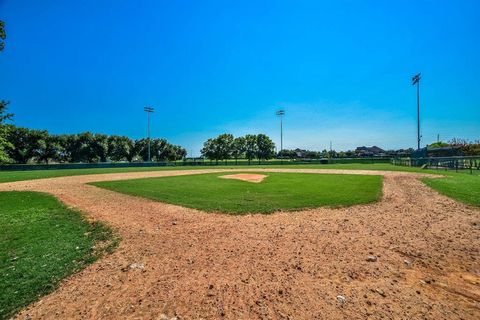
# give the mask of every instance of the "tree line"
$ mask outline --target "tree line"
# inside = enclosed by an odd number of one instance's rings
[[[248,134],[242,137],[235,137],[231,134],[225,134],[220,135],[215,138],[211,138],[204,142],[201,152],[202,156],[212,161],[216,161],[216,165],[221,160],[235,159],[236,163],[240,159],[247,159],[249,163],[256,158],[259,162],[262,160],[268,160],[275,157],[275,145],[271,139],[267,135],[263,134],[254,135]]]
[[[45,130],[36,130],[10,125],[6,125],[6,141],[5,154],[12,162],[24,164],[33,161],[46,164],[50,162],[65,163],[88,163],[114,161],[126,161],[130,162],[137,161],[148,161],[148,139],[133,140],[125,136],[109,135],[87,132],[76,134],[51,135]],[[151,161],[174,161],[182,159],[186,156],[186,150],[180,146],[170,144],[164,139],[151,139]]]
[[[6,120],[11,120],[13,115],[5,112],[8,102],[1,100],[0,105],[0,163],[16,163],[25,164],[30,162],[45,163],[55,162],[60,163],[88,163],[114,161],[126,161],[130,162],[137,161],[148,161],[148,139],[133,140],[125,136],[98,134],[94,134],[90,132],[85,132],[78,134],[67,134],[53,135],[44,130],[37,130],[6,124]],[[186,155],[186,149],[180,146],[171,144],[166,139],[151,139],[151,161],[174,161],[183,159]]]

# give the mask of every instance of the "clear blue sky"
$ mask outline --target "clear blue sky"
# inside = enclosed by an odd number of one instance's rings
[[[10,111],[15,113],[15,125],[48,130],[52,133],[72,133],[88,131],[142,138],[146,131],[146,117],[142,108],[148,105],[157,108],[152,118],[152,135],[184,146],[196,154],[206,138],[225,132],[237,135],[266,132],[279,144],[279,122],[273,113],[280,107],[286,109],[284,148],[328,149],[329,140],[337,150],[375,144],[384,148],[414,147],[416,143],[416,92],[409,80],[414,73],[421,72],[422,134],[424,143],[434,142],[438,133],[443,141],[456,137],[480,140],[480,1],[122,1],[0,0],[0,19],[5,20],[7,29],[6,49],[0,56],[0,98],[11,100]]]

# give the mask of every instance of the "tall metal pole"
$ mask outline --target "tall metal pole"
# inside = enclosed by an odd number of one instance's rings
[[[283,150],[283,116],[285,115],[285,111],[283,109],[276,111],[276,115],[280,117],[280,121],[281,137],[281,141],[280,152],[284,151]],[[283,157],[282,155],[282,159],[283,161]]]
[[[280,116],[281,124],[281,150],[283,150],[283,115]]]
[[[154,112],[154,108],[150,107],[144,107],[144,111],[147,112],[147,117],[148,121],[147,128],[148,149],[148,162],[151,162],[151,148],[150,129],[150,113]]]
[[[420,135],[420,108],[419,91],[419,87],[420,81],[417,81],[417,149],[420,149],[421,138]]]
[[[148,139],[148,161],[151,162],[151,147],[150,130],[150,112],[147,113],[148,123],[147,127],[148,133],[147,131]]]
[[[420,105],[419,90],[419,86],[421,77],[421,73],[419,73],[412,77],[412,83],[413,85],[417,85],[417,150],[420,149],[421,140],[420,129]]]

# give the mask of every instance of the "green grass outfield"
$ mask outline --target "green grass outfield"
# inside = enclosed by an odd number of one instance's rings
[[[460,173],[456,174],[448,174],[445,178],[433,179],[425,178],[421,180],[430,187],[447,196],[467,204],[480,207],[480,176],[476,175],[462,174]]]
[[[233,214],[260,213],[269,213],[280,210],[296,210],[324,206],[335,207],[369,203],[378,200],[381,194],[382,177],[373,175],[314,174],[302,173],[261,173],[269,176],[260,183],[254,183],[238,180],[222,179],[218,177],[229,173],[206,174],[138,179],[92,183],[93,185],[119,192],[211,212],[221,212]]]
[[[0,319],[7,319],[20,309],[56,288],[61,279],[81,269],[94,261],[104,252],[113,248],[116,242],[114,235],[110,229],[99,223],[92,224],[83,219],[81,214],[67,208],[52,196],[46,194],[33,192],[0,192]],[[94,250],[93,246],[101,241],[103,245],[98,249]]]

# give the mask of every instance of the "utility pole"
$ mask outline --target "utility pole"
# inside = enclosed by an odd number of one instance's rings
[[[421,73],[419,73],[412,77],[412,85],[417,85],[417,150],[420,149],[421,138],[420,131],[420,105],[419,90],[419,86],[421,77]]]
[[[150,107],[144,107],[144,111],[147,112],[148,123],[147,126],[148,145],[148,162],[151,162],[151,155],[150,132],[150,113],[152,113],[154,112],[154,108]]]
[[[437,142],[440,142],[440,136],[441,135],[437,134]]]
[[[281,141],[280,152],[282,152],[283,148],[283,116],[285,115],[285,111],[283,109],[276,111],[276,115],[280,117],[280,125]]]

